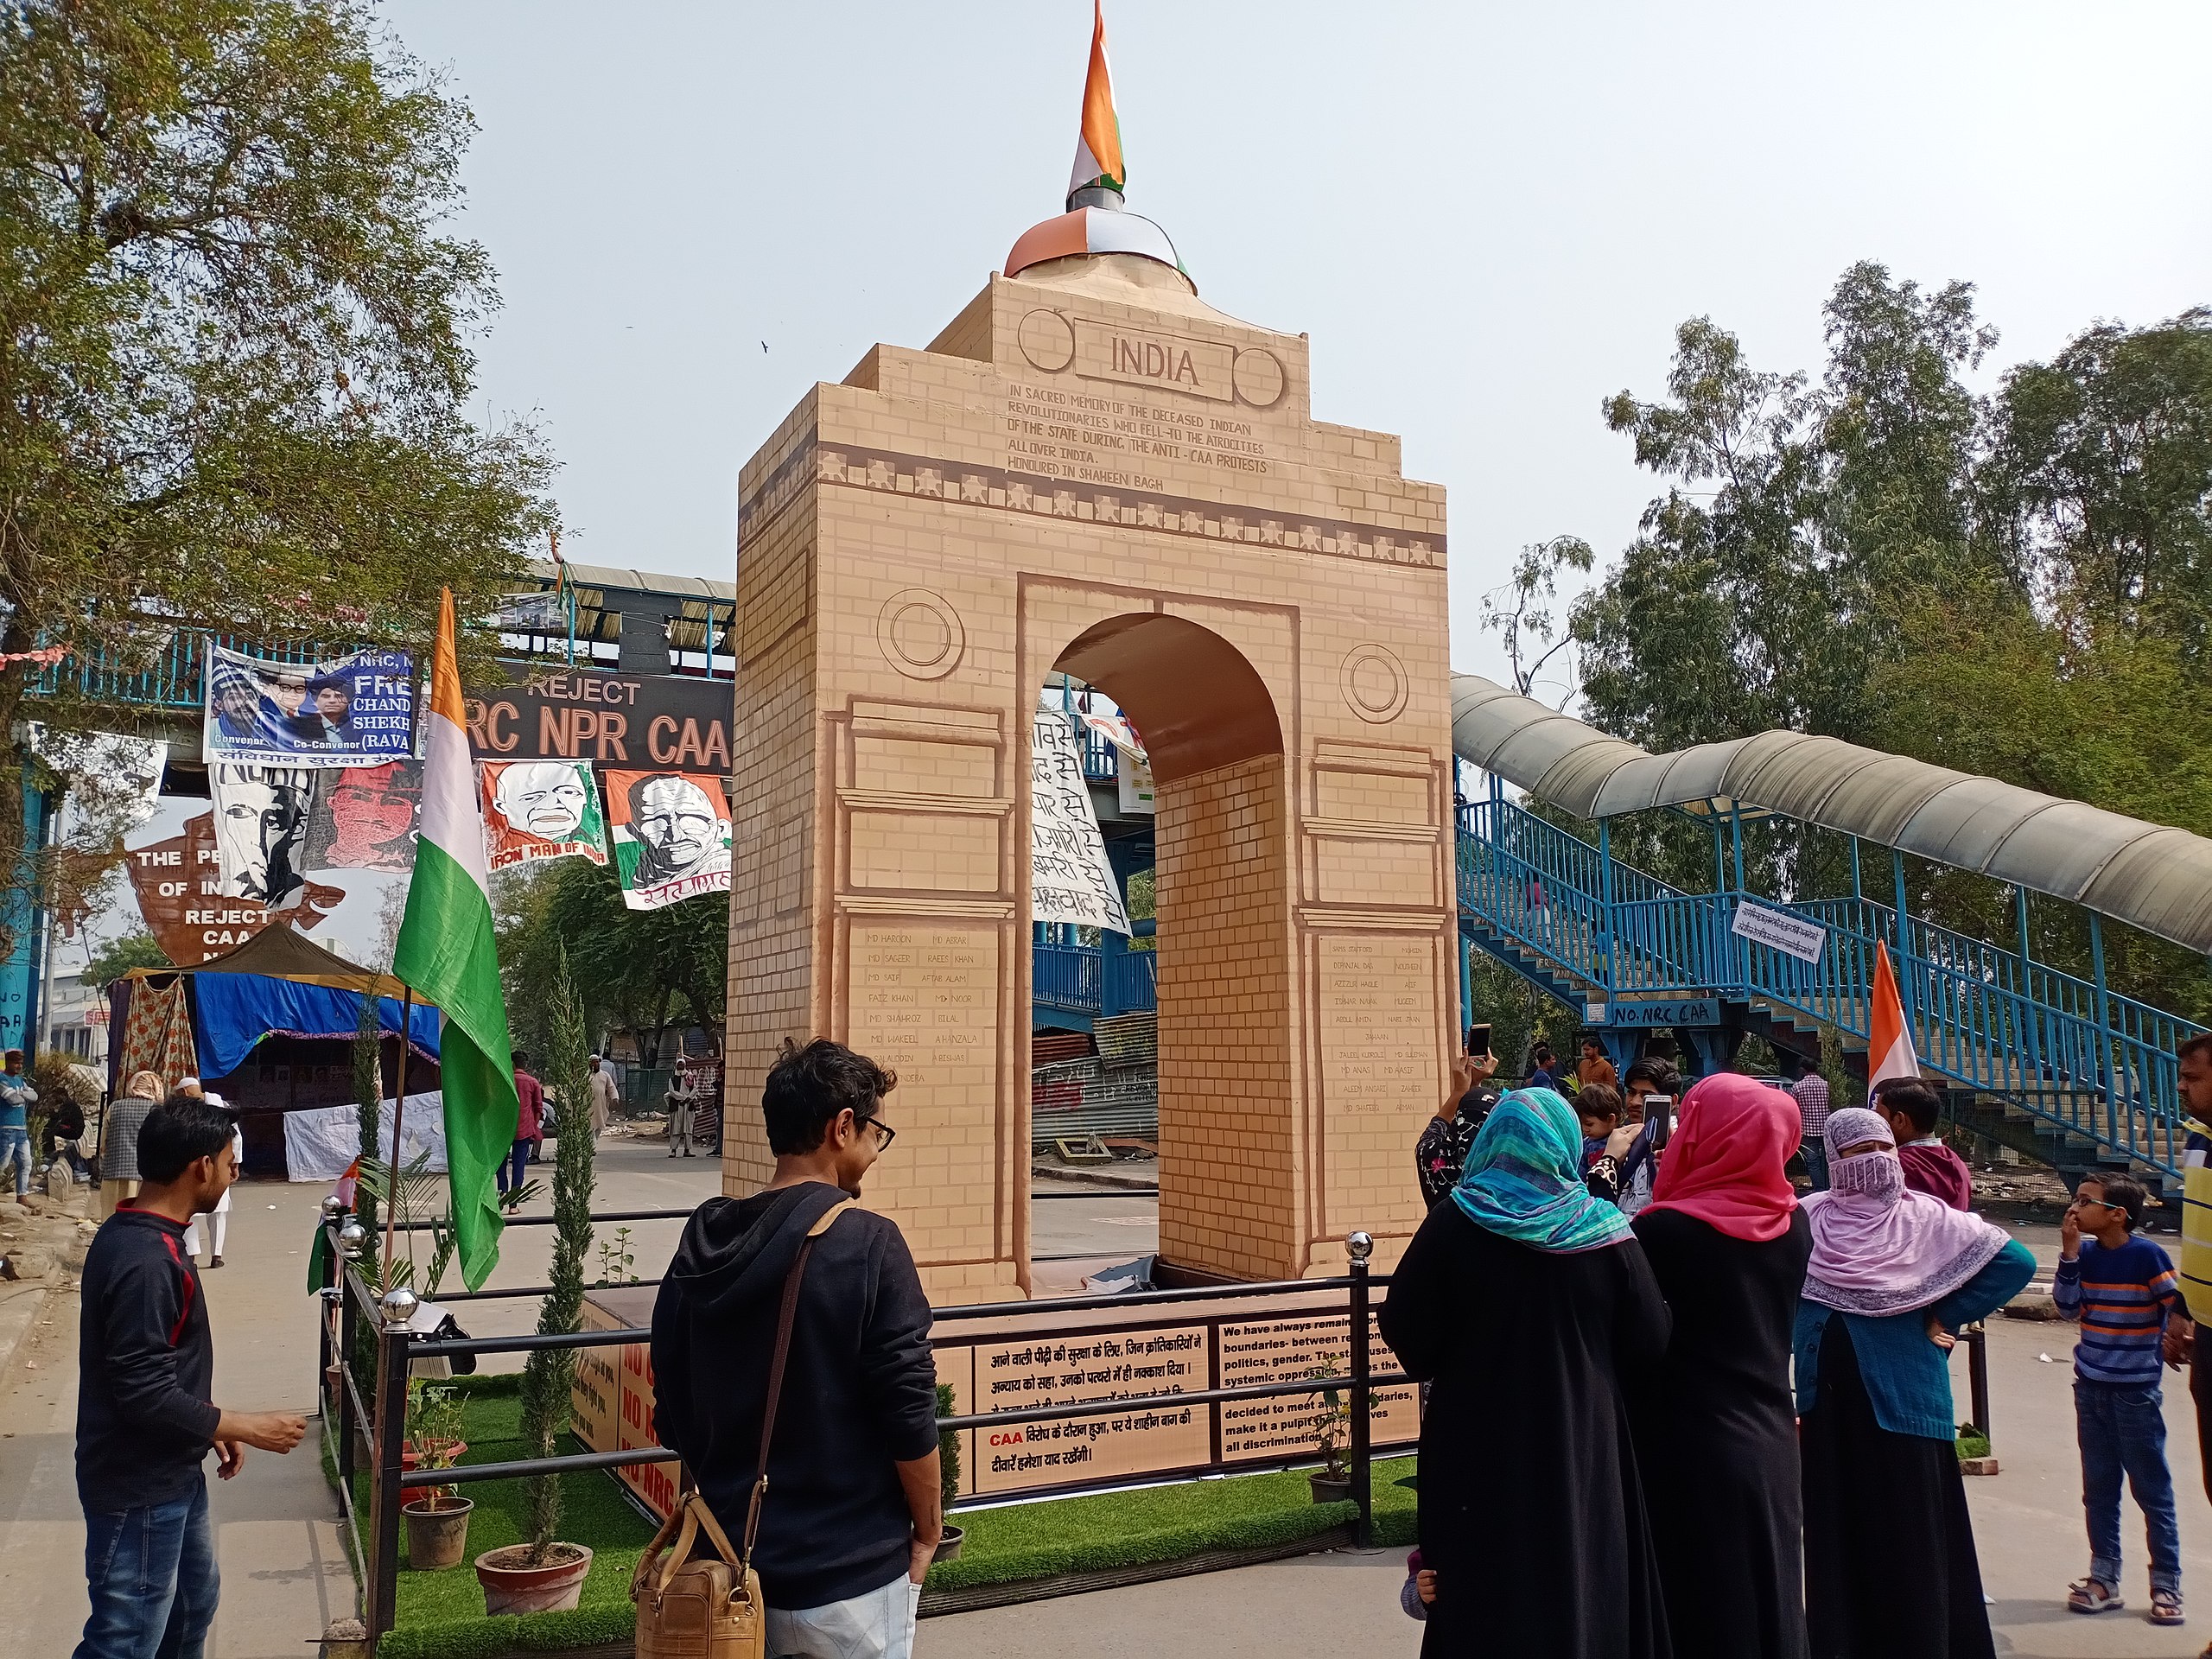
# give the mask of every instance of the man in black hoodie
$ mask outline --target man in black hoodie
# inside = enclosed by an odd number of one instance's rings
[[[837,1216],[815,1242],[805,1268],[768,1460],[769,1480],[753,1561],[762,1578],[769,1652],[785,1659],[908,1659],[921,1583],[942,1532],[931,1315],[908,1248],[893,1222],[857,1208]],[[896,1076],[840,1045],[819,1039],[801,1049],[788,1042],[767,1077],[762,1104],[776,1169],[770,1183],[750,1198],[709,1198],[693,1215],[657,1297],[651,1344],[659,1440],[676,1451],[731,1539],[740,1540],[756,1473],[767,1381],[785,1282],[810,1228],[860,1190],[866,1173],[893,1137],[881,1104]]]
[[[249,1446],[286,1453],[304,1436],[305,1419],[291,1413],[232,1413],[210,1402],[213,1354],[209,1323],[195,1260],[181,1243],[191,1217],[212,1210],[237,1176],[232,1116],[205,1100],[178,1094],[148,1114],[137,1135],[140,1192],[103,1223],[89,1249],[82,1275],[76,1474],[87,1529],[86,1563],[91,1611],[75,1659],[153,1659],[156,1654],[197,1659],[216,1606],[219,1584],[202,1464],[210,1448],[219,1452],[218,1476],[233,1478]]]

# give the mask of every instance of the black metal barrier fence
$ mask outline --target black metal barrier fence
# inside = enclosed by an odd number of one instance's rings
[[[319,1301],[318,1412],[330,1433],[328,1404],[337,1406],[334,1455],[341,1506],[355,1549],[361,1614],[372,1642],[394,1627],[402,1504],[410,1490],[674,1461],[678,1454],[662,1446],[411,1471],[404,1467],[407,1381],[416,1360],[649,1344],[651,1331],[644,1327],[440,1340],[412,1332],[404,1324],[416,1306],[410,1292],[378,1297],[357,1266],[365,1233],[334,1200],[326,1203],[324,1226],[331,1247]],[[1289,1396],[1341,1388],[1350,1406],[1349,1467],[1358,1545],[1373,1542],[1370,1403],[1375,1389],[1410,1385],[1403,1373],[1374,1374],[1369,1330],[1372,1291],[1390,1282],[1368,1271],[1371,1242],[1364,1232],[1348,1238],[1349,1272],[1339,1277],[963,1306],[931,1310],[936,1324],[1001,1319],[1028,1313],[1077,1313],[1224,1300],[1264,1301],[1343,1290],[1344,1304],[1288,1309],[1273,1317],[1349,1316],[1349,1355],[1345,1375],[949,1416],[938,1419],[940,1433]],[[365,1332],[373,1338],[375,1400],[363,1399],[353,1363]],[[365,1535],[353,1506],[353,1488],[365,1451],[372,1482]],[[689,1209],[594,1213],[594,1222],[687,1218]],[[438,1296],[439,1302],[543,1295],[546,1287]],[[1148,1478],[1115,1473],[1055,1491],[1126,1485]],[[1268,1462],[1224,1464],[1216,1446],[1212,1459],[1182,1474],[1235,1467],[1249,1471]],[[510,1217],[507,1225],[547,1224],[550,1217]]]

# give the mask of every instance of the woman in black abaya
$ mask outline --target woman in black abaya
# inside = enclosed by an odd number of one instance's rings
[[[1394,1274],[1379,1326],[1408,1375],[1433,1383],[1420,1442],[1419,1537],[1424,1565],[1439,1575],[1421,1649],[1425,1659],[1497,1654],[1561,1659],[1669,1659],[1668,1633],[1623,1395],[1624,1382],[1655,1366],[1666,1345],[1669,1318],[1642,1251],[1617,1209],[1589,1195],[1580,1176],[1580,1124],[1564,1098],[1547,1089],[1509,1093],[1487,1117],[1451,1198],[1433,1207]]]
[[[1746,1077],[1718,1073],[1689,1090],[1675,1136],[1665,1149],[1650,1202],[1632,1224],[1674,1319],[1666,1359],[1652,1382],[1631,1394],[1630,1413],[1675,1659],[1804,1659],[1808,1642],[1802,1597],[1800,1471],[1789,1370],[1793,1326],[1812,1241],[1783,1166],[1800,1140],[1800,1117],[1793,1097]]]

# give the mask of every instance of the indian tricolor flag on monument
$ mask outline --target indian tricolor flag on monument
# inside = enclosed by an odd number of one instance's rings
[[[1885,945],[1878,942],[1871,997],[1868,1088],[1870,1092],[1883,1081],[1899,1077],[1919,1077],[1920,1068]]]
[[[1106,188],[1121,193],[1125,188],[1126,174],[1112,91],[1103,19],[1103,0],[1094,0],[1094,31],[1082,108],[1081,126],[1069,190],[1071,208],[1076,193],[1088,188]]]
[[[472,762],[455,652],[454,612],[450,589],[443,591],[425,722],[418,846],[391,969],[395,976],[442,1010],[441,1080],[457,1255],[467,1288],[477,1289],[497,1262],[502,1222],[494,1175],[513,1140],[518,1110],[508,1027],[495,950],[481,810]]]

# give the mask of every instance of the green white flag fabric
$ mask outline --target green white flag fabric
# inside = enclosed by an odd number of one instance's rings
[[[495,1173],[513,1141],[518,1112],[508,1027],[495,950],[482,817],[470,751],[454,647],[454,610],[448,589],[443,594],[423,732],[423,775],[417,850],[393,962],[393,974],[444,1012],[440,1071],[457,1255],[467,1287],[476,1290],[497,1263],[502,1224]]]

